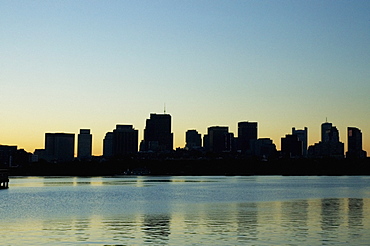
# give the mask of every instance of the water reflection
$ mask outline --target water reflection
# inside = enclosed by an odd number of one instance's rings
[[[175,178],[175,182],[163,182],[158,177],[147,183],[147,178],[132,178],[124,179],[108,178],[32,179],[30,188],[9,189],[1,194],[0,219],[7,222],[0,224],[1,240],[9,245],[141,245],[145,244],[192,245],[204,244],[221,245],[336,245],[345,243],[353,245],[367,245],[370,240],[370,199],[366,197],[362,198],[325,198],[305,199],[300,197],[295,199],[272,199],[268,201],[253,199],[265,196],[273,191],[280,193],[290,187],[290,179],[280,178],[273,178],[274,184],[284,183],[284,189],[266,185],[255,179],[230,178],[230,183],[220,179],[207,179],[213,182],[202,182],[208,178],[189,178],[190,182],[184,182],[185,178]],[[245,182],[250,182],[249,189],[243,193]],[[42,183],[44,187],[32,186],[35,182]],[[264,182],[268,182],[269,178],[263,178]],[[62,182],[66,184],[55,187]],[[94,185],[99,182],[102,186]]]
[[[171,217],[168,215],[164,214],[162,215],[145,215],[144,218],[142,229],[145,235],[144,238],[145,242],[149,242],[152,243],[157,244],[161,243],[162,244],[168,241],[169,238],[168,238],[171,233],[170,230]]]

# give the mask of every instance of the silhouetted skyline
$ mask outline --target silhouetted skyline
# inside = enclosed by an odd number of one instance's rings
[[[300,129],[292,128],[292,132],[281,138],[281,149],[277,149],[273,139],[258,137],[258,122],[240,121],[238,125],[238,136],[231,132],[228,126],[209,126],[206,134],[202,135],[195,129],[189,129],[186,133],[186,141],[184,150],[195,150],[204,153],[231,153],[235,156],[240,155],[244,158],[256,157],[262,160],[281,158],[330,158],[341,159],[345,157],[355,159],[365,158],[368,154],[363,149],[361,129],[354,127],[347,127],[347,139],[349,144],[346,148],[340,138],[338,128],[328,121],[321,123],[321,140],[311,145],[307,146],[309,136],[307,127]],[[146,127],[144,131],[144,139],[139,140],[139,131],[132,125],[117,124],[113,131],[107,132],[104,139],[94,139],[103,142],[103,157],[107,159],[124,157],[131,154],[142,153],[164,153],[169,154],[175,150],[173,146],[172,119],[171,115],[165,113],[161,114],[151,113],[150,118],[146,120]],[[33,156],[34,161],[41,160],[58,163],[72,161],[76,156],[78,160],[87,161],[92,159],[92,153],[93,135],[90,129],[80,129],[75,145],[75,133],[45,133],[45,142],[44,149],[35,149]],[[0,164],[7,166],[12,166],[12,159],[18,146],[0,145]]]
[[[321,140],[320,124],[327,118],[336,125],[343,143],[347,145],[346,128],[354,125],[363,132],[363,149],[370,153],[370,69],[370,56],[369,1],[287,1],[217,0],[191,1],[149,1],[94,1],[70,0],[53,2],[4,0],[0,2],[1,41],[0,45],[1,63],[0,144],[15,145],[29,152],[44,148],[44,132],[77,132],[81,129],[90,129],[94,137],[92,155],[102,155],[103,139],[106,133],[113,130],[115,124],[130,124],[139,130],[139,140],[144,139],[145,120],[149,112],[162,112],[164,102],[172,117],[173,148],[184,147],[186,130],[195,129],[204,136],[210,126],[228,126],[231,133],[237,134],[237,122],[243,121],[258,122],[259,138],[270,138],[281,150],[281,137],[291,133],[291,127],[309,128],[308,146]]]

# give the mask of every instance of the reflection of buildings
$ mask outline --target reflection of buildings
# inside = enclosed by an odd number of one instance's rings
[[[167,114],[150,114],[150,119],[146,119],[146,126],[144,130],[144,139],[141,145],[141,149],[139,150],[146,151],[173,151],[173,133],[171,133],[171,115]]]
[[[246,153],[251,151],[251,147],[252,143],[250,142],[257,140],[258,131],[257,126],[257,122],[250,122],[246,121],[248,122],[238,122],[238,132],[237,145],[237,149],[243,153]]]
[[[347,128],[348,150],[346,154],[346,157],[352,159],[361,159],[366,157],[366,151],[363,151],[362,148],[362,133],[360,129],[353,127],[349,127]]]
[[[143,232],[145,233],[147,240],[148,240],[152,243],[157,244],[155,243],[162,244],[169,239],[169,235],[171,234],[170,227],[171,217],[168,215],[158,215],[152,214],[154,215],[146,215],[144,216],[143,227]]]
[[[321,125],[321,134],[322,138],[320,142],[313,145],[309,147],[308,152],[310,157],[319,158],[325,157],[342,158],[344,157],[344,145],[343,143],[339,141],[339,133],[338,129],[334,126],[333,127],[331,123],[326,122]]]
[[[80,129],[80,133],[78,135],[78,141],[77,158],[81,160],[91,159],[92,153],[92,134],[90,134],[90,130],[88,129]]]
[[[234,142],[234,138],[233,133],[229,133],[228,131],[228,127],[218,126],[208,127],[208,134],[204,136],[204,146],[206,151],[208,151],[216,153],[226,152],[230,152],[233,150]]]
[[[74,158],[74,150],[75,134],[65,133],[46,133],[45,136],[45,152],[46,160],[48,161],[61,162],[65,162],[72,161]]]
[[[202,146],[201,141],[202,143],[201,134],[199,133],[195,130],[188,130],[186,133],[186,148],[191,149],[197,149],[201,147]]]

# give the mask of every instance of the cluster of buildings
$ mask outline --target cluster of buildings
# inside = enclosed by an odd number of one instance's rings
[[[207,129],[207,133],[203,137],[198,131],[193,129],[186,132],[186,141],[185,150],[198,151],[205,153],[233,153],[247,157],[256,157],[261,159],[278,158],[345,158],[366,158],[366,153],[362,148],[362,134],[360,129],[353,127],[347,128],[348,150],[344,156],[344,144],[340,142],[338,129],[327,121],[321,125],[321,141],[308,147],[308,128],[300,129],[292,128],[292,132],[281,139],[281,150],[277,151],[276,146],[270,138],[258,138],[258,122],[238,121],[238,135],[234,136],[227,126],[212,126]],[[103,158],[121,157],[138,153],[173,153],[173,134],[171,130],[171,114],[163,114],[150,114],[150,118],[146,120],[143,140],[139,143],[139,137],[138,130],[132,125],[117,125],[113,131],[106,133],[103,142]],[[75,160],[75,133],[45,133],[45,149],[36,149],[31,157],[32,161],[44,160],[50,162],[67,162]],[[89,129],[81,129],[77,137],[77,160],[92,160],[92,135]],[[10,146],[0,145],[0,165],[12,166],[15,157],[22,161],[26,156],[25,150],[17,150],[17,146]]]

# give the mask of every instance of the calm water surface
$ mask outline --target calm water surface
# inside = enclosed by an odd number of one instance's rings
[[[283,177],[277,176],[233,177],[96,177],[90,178],[68,177],[43,177],[11,178],[9,190],[0,190],[0,245],[173,245],[370,245],[370,177]]]

